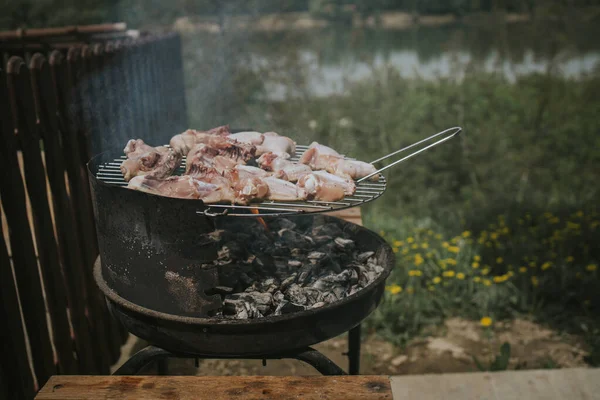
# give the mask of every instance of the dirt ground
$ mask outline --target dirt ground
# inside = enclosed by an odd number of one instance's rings
[[[577,337],[559,334],[527,320],[518,319],[508,323],[495,324],[492,336],[487,336],[477,322],[454,318],[446,321],[444,326],[436,329],[428,336],[411,341],[404,350],[374,336],[365,338],[362,345],[361,362],[361,374],[405,375],[414,374],[462,372],[474,372],[478,370],[472,356],[477,357],[483,365],[488,365],[498,352],[502,343],[509,342],[512,348],[509,369],[522,369],[584,367],[586,365],[583,359],[587,353],[584,349],[583,342]],[[295,360],[280,360],[268,361],[264,368],[260,360],[201,360],[197,369],[193,360],[169,360],[169,375],[313,375],[318,374],[312,367]],[[313,346],[347,371],[347,358],[343,354],[347,349],[347,340],[344,335]],[[124,354],[115,367],[119,365],[131,355],[147,344],[142,340],[132,337],[124,347]],[[155,372],[155,366],[150,366],[143,372],[150,374]]]

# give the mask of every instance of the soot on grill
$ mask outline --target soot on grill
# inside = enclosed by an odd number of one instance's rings
[[[195,267],[217,276],[218,285],[204,291],[203,296],[221,297],[221,306],[211,312],[212,316],[233,319],[251,319],[278,315],[316,308],[338,301],[361,290],[375,280],[384,269],[377,264],[375,249],[364,249],[352,239],[351,230],[343,223],[330,222],[320,218],[279,218],[267,222],[266,227],[254,219],[224,219],[213,236],[218,242],[218,259]]]

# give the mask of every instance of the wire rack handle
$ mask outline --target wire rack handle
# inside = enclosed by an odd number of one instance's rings
[[[426,150],[451,139],[456,136],[462,131],[462,127],[453,127],[437,133],[417,142],[393,152],[370,162],[370,164],[375,164],[386,159],[424,143],[443,135],[448,135],[443,138],[418,150],[417,150],[402,158],[388,165],[383,167],[372,173],[356,181],[359,183],[392,167]]]

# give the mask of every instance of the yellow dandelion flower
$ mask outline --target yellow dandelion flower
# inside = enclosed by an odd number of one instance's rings
[[[413,277],[416,276],[417,276],[417,277],[422,275],[422,271],[418,270],[409,270],[409,276]]]
[[[472,264],[472,268],[476,269],[479,268],[480,264],[477,262],[473,262]]]
[[[538,276],[532,276],[531,278],[531,282],[534,287],[537,287],[539,285],[539,281],[537,277]]]
[[[381,236],[385,236],[385,231],[381,230],[379,232],[380,237]]]
[[[527,269],[526,267],[520,267],[519,270],[520,273],[526,273]]]
[[[406,240],[407,244],[408,242],[409,244],[414,242],[414,238],[412,237],[408,237]]]
[[[439,284],[441,281],[442,280],[441,277],[437,276],[435,277],[434,277],[432,281],[433,281],[434,284]]]
[[[597,265],[593,264],[590,264],[586,266],[586,270],[590,272],[596,271],[597,269]]]
[[[449,252],[457,254],[460,250],[461,249],[457,246],[449,246],[447,249]]]
[[[441,260],[439,261],[439,265],[441,269],[445,269],[447,267],[446,262],[447,261]]]
[[[399,249],[396,247],[395,247],[392,249],[394,253],[398,253]]]
[[[493,232],[490,234],[490,238],[493,240],[497,240],[498,236],[499,235],[495,232]]]
[[[487,268],[482,269],[481,273],[483,274],[481,275],[488,275],[490,271],[490,269],[486,267]]]
[[[443,274],[444,277],[454,277],[455,275],[455,271],[451,270],[447,270],[449,271],[444,271]]]
[[[514,276],[514,272],[511,270],[512,271],[508,271],[508,273],[506,275],[507,279],[513,276]]]
[[[387,286],[386,285],[386,290],[392,294],[395,295],[401,292],[402,291],[402,287],[396,284],[393,285]]]
[[[473,280],[476,284],[477,283],[481,282],[481,278],[477,276],[478,277],[474,277]]]
[[[457,273],[456,276],[456,278],[460,280],[464,280],[465,278],[465,274],[463,273]]]
[[[412,244],[411,247],[411,249],[417,249],[419,248],[418,244],[414,243],[416,244]]]
[[[506,275],[502,275],[500,276],[495,276],[493,277],[493,281],[496,283],[501,283],[506,281],[507,279],[508,281],[508,276]]]
[[[461,237],[455,237],[453,238],[449,241],[453,244],[459,243],[458,242],[460,238]]]
[[[581,226],[579,223],[574,223],[568,220],[566,228],[568,230],[579,230]]]
[[[396,247],[400,247],[404,245],[405,244],[401,241],[400,241],[397,240],[393,242],[393,245]]]
[[[436,238],[434,239],[441,240],[442,236],[441,234],[437,234],[434,236]]]
[[[442,243],[442,247],[444,248],[448,248],[450,246],[448,242],[447,243],[446,241]]]
[[[445,260],[447,264],[455,266],[457,265],[457,261],[455,259],[449,258]]]
[[[502,264],[504,260],[503,259],[502,257],[498,257],[497,259],[496,257],[496,263],[498,264]]]
[[[428,243],[424,242],[426,243],[422,243],[421,246],[423,249],[427,249],[429,247]]]
[[[408,248],[404,248],[401,253],[403,254],[401,255],[405,255],[409,253],[409,249]]]
[[[422,258],[421,254],[416,254],[414,258],[414,264],[417,266],[421,265],[424,261],[423,256]]]
[[[569,256],[566,258],[566,262],[568,263],[572,263],[574,261],[574,257],[573,256]]]
[[[477,262],[481,261],[481,257],[479,255],[475,255],[473,259],[475,259],[473,260]]]
[[[550,262],[546,262],[542,264],[540,268],[541,268],[542,271],[549,269],[552,265],[552,263]]]
[[[471,232],[469,231],[465,231],[462,233],[462,237],[465,238],[467,238],[471,236]]]
[[[510,233],[510,229],[508,227],[504,227],[502,230],[502,233],[506,235],[508,235]]]
[[[491,286],[492,283],[491,280],[487,279],[484,279],[483,282],[484,285],[487,286]]]
[[[480,322],[481,326],[486,327],[488,327],[492,325],[493,321],[491,317],[486,317],[488,316],[481,318]]]

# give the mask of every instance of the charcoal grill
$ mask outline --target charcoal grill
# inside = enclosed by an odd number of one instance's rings
[[[367,177],[357,182],[357,193],[338,202],[280,202],[268,201],[247,206],[231,205],[205,205],[199,200],[169,198],[127,189],[118,167],[123,160],[117,149],[97,155],[88,164],[100,254],[94,270],[96,282],[105,295],[110,310],[129,332],[154,344],[129,361],[118,373],[131,373],[148,361],[170,356],[200,358],[257,358],[262,359],[292,357],[309,363],[326,375],[344,372],[324,356],[307,347],[351,330],[356,343],[356,330],[352,330],[377,307],[383,294],[386,280],[394,264],[394,254],[383,238],[365,228],[337,218],[318,214],[360,205],[380,197],[386,189],[386,180],[382,177],[376,182],[369,182]],[[174,296],[165,277],[165,271],[194,271],[196,281],[206,283],[205,290],[216,285],[213,274],[196,266],[216,259],[218,250],[215,243],[205,238],[219,228],[221,219],[261,216],[268,219],[282,217],[319,219],[323,223],[334,221],[342,226],[364,250],[375,251],[378,264],[385,268],[376,280],[361,290],[339,301],[318,308],[287,314],[248,320],[233,320],[212,317],[202,309],[191,312],[181,307],[181,299]],[[426,142],[441,135],[445,137],[382,168],[380,172],[457,135],[461,128],[451,128],[372,162],[378,162]],[[298,157],[308,147],[298,145]]]

